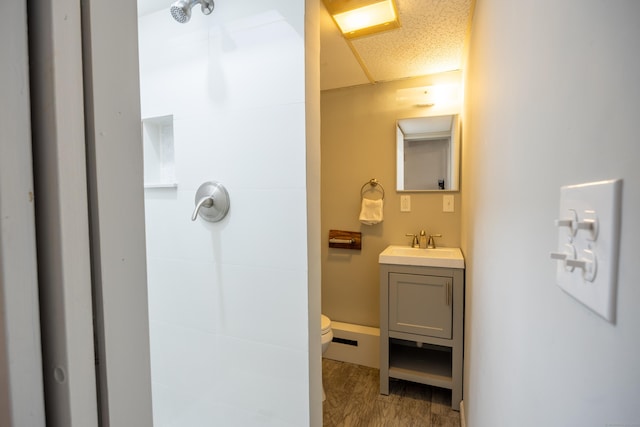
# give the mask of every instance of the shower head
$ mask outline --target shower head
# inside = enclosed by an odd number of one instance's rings
[[[170,10],[171,14],[176,21],[180,23],[184,23],[188,22],[191,16],[191,9],[197,4],[201,4],[201,9],[203,14],[208,15],[213,11],[214,7],[214,0],[178,0],[170,6]]]

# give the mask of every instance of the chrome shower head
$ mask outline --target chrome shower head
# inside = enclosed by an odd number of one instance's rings
[[[170,12],[173,17],[176,21],[180,23],[184,23],[188,22],[191,16],[191,9],[197,4],[201,4],[201,9],[203,14],[208,15],[213,11],[214,7],[214,0],[178,0],[170,6]]]

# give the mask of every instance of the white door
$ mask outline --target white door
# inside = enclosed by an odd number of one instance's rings
[[[44,401],[41,368],[40,333],[37,283],[34,208],[31,150],[27,44],[26,0],[14,0],[0,3],[0,64],[0,425],[44,427]]]
[[[38,255],[43,333],[43,366],[48,426],[151,426],[151,407],[143,213],[141,190],[131,183],[141,180],[140,132],[137,81],[128,77],[136,74],[135,21],[135,4],[125,0],[104,1],[44,0],[28,10],[33,112],[33,135],[38,233]],[[130,32],[115,30],[114,22],[122,22],[121,12],[128,9],[133,17],[121,26]]]

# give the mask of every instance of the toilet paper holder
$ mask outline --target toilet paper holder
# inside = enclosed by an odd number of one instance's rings
[[[335,248],[352,249],[361,250],[361,232],[356,232],[337,230],[329,230],[329,248]]]

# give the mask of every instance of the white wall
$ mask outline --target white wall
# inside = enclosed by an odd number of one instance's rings
[[[640,56],[640,3],[636,1],[519,1],[477,0],[466,81],[463,166],[463,248],[468,261],[464,400],[468,426],[582,426],[637,425],[640,421],[640,368],[637,361],[640,350],[640,274],[637,269],[640,228],[637,221],[640,204],[640,149],[637,126],[640,109]],[[553,221],[558,213],[560,185],[595,181],[609,178],[624,178],[622,222],[616,324],[610,324],[564,293],[555,283],[556,264],[547,255],[557,246]]]
[[[191,20],[186,26],[172,21],[167,9],[141,18],[139,23],[141,68],[142,118],[174,114],[174,134],[177,189],[145,189],[154,418],[156,426],[221,425],[301,426],[309,423],[309,382],[307,222],[306,175],[304,2],[270,1],[217,2],[214,14],[204,17],[196,6]],[[231,202],[230,214],[220,223],[190,222],[197,186],[208,180],[220,181],[229,191]]]

